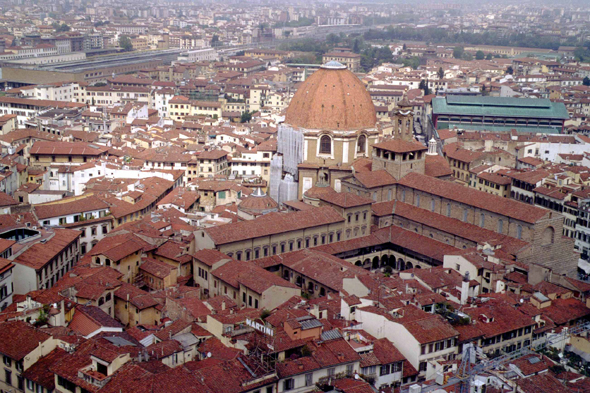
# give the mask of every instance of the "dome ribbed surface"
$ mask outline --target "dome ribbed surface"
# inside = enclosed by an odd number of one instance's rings
[[[375,108],[368,92],[357,76],[347,69],[320,68],[316,71],[301,85],[291,101],[286,113],[285,123],[290,125],[308,129],[314,129],[339,130],[344,131],[374,128],[377,121]]]

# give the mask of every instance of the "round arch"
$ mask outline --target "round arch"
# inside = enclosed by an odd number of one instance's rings
[[[553,227],[552,226],[548,226],[543,232],[542,239],[542,244],[545,245],[549,245],[554,243],[555,231]]]
[[[402,271],[406,269],[406,265],[404,260],[401,258],[399,258],[398,261],[398,270]]]
[[[380,261],[378,256],[377,256],[373,258],[372,263],[372,267],[373,269],[377,269],[379,267],[379,263]]]

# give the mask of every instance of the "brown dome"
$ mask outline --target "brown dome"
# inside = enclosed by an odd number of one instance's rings
[[[291,102],[286,112],[285,123],[291,125],[307,129],[343,130],[343,131],[374,128],[377,121],[375,108],[368,92],[358,77],[338,62],[329,62],[311,75],[298,89]]]
[[[273,199],[269,196],[264,193],[258,188],[256,191],[249,196],[243,199],[241,203],[238,205],[238,209],[248,212],[265,213],[265,212],[274,210],[274,211],[278,210],[278,203]]]

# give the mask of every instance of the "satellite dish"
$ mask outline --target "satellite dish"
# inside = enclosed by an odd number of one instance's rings
[[[359,375],[356,373],[355,372],[354,379],[357,380],[359,379]]]
[[[206,354],[207,358],[211,358],[212,355],[211,352],[209,352]]]

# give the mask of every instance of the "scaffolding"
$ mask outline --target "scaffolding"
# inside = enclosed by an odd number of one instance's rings
[[[291,174],[296,180],[298,177],[298,165],[303,161],[304,141],[303,132],[296,130],[289,125],[281,124],[278,129],[278,133],[277,152],[283,156],[283,172]]]

